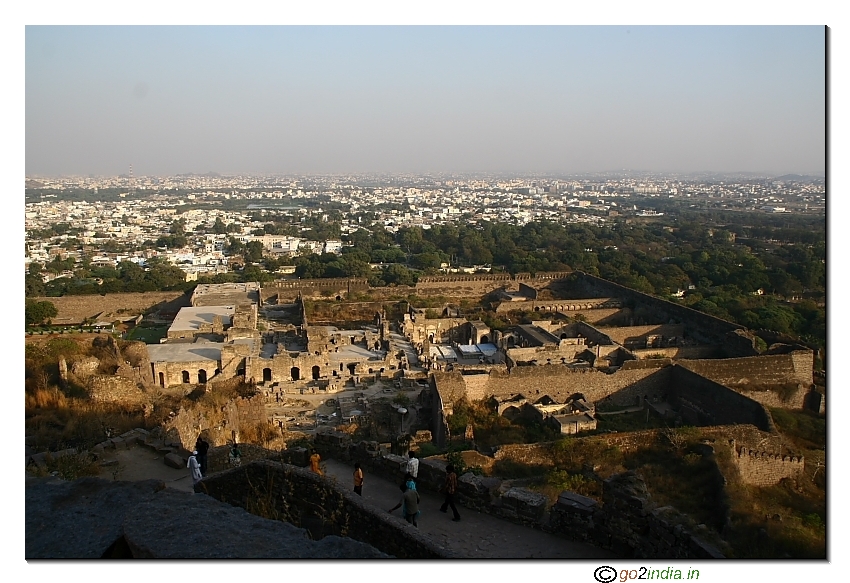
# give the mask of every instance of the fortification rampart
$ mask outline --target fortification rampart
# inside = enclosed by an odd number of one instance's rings
[[[145,312],[155,306],[167,308],[176,313],[182,307],[190,305],[189,298],[181,292],[146,292],[144,293],[113,293],[102,295],[76,295],[57,297],[43,297],[33,298],[37,301],[48,301],[56,306],[58,313],[53,322],[59,324],[78,324],[102,314],[106,317],[125,319]]]
[[[671,370],[670,385],[670,402],[687,423],[695,425],[718,425],[749,424],[754,425],[763,431],[774,432],[775,429],[771,415],[765,406],[720,384],[676,364],[666,370]]]
[[[813,353],[807,349],[786,354],[765,355],[754,357],[730,359],[680,360],[678,364],[704,377],[731,388],[735,391],[767,406],[798,410],[803,409],[806,405],[807,395],[813,383]]]
[[[682,346],[659,348],[631,349],[630,352],[638,359],[656,358],[661,357],[671,359],[712,359],[724,356],[724,351],[722,346],[714,345],[700,345],[696,346]]]
[[[628,304],[633,304],[655,312],[657,320],[663,322],[673,321],[686,326],[686,332],[704,344],[720,344],[725,346],[727,357],[754,356],[758,354],[754,346],[753,339],[741,334],[745,331],[744,327],[675,303],[633,290],[621,285],[581,272],[577,272],[573,284],[578,291],[590,297],[605,295],[622,299]]]
[[[679,363],[690,370],[726,386],[745,385],[756,382],[763,385],[788,383],[813,384],[812,363],[814,354],[810,351],[796,351],[789,354],[763,355],[755,357],[728,359],[685,360]]]
[[[277,298],[278,302],[285,301],[294,301],[299,295],[310,296],[328,295],[333,296],[339,295],[343,296],[355,292],[367,292],[370,288],[368,282],[365,278],[329,278],[325,279],[280,280],[267,284],[260,289],[260,299],[264,303],[273,298]]]
[[[493,396],[502,398],[522,394],[533,401],[547,394],[557,402],[563,402],[575,393],[582,393],[588,401],[595,402],[605,399],[609,404],[625,406],[639,404],[645,395],[650,398],[660,397],[667,392],[670,379],[669,367],[638,368],[629,370],[622,370],[609,374],[593,369],[572,369],[561,365],[516,366],[509,371],[504,367],[493,367],[485,374],[466,375],[458,372],[433,373],[436,386],[444,403],[451,404],[463,397],[472,400]]]
[[[732,451],[732,458],[744,483],[761,487],[771,486],[776,484],[784,478],[798,478],[804,470],[805,461],[803,456],[780,455],[751,449],[745,447],[737,448],[735,440],[730,440],[730,447]]]

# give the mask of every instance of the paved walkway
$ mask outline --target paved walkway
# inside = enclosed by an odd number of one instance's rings
[[[444,514],[438,511],[444,498],[436,493],[420,492],[422,513],[418,520],[419,529],[439,545],[450,548],[465,558],[515,558],[572,559],[615,558],[611,552],[587,544],[571,541],[459,506],[462,521],[452,522],[451,510]],[[102,467],[101,478],[132,481],[150,479],[163,479],[167,487],[185,491],[193,491],[188,469],[175,469],[164,465],[162,454],[141,446],[134,446],[128,449],[107,451],[103,458],[118,461],[119,465]],[[401,495],[399,484],[371,474],[366,474],[363,489],[363,499],[385,512],[397,504]],[[327,477],[336,480],[340,488],[353,489],[353,466],[334,460],[324,460]],[[397,509],[393,514],[402,523],[401,509]]]
[[[438,511],[444,497],[432,492],[420,492],[421,500],[420,509],[422,513],[418,520],[418,526],[421,532],[433,539],[438,545],[450,548],[465,558],[515,558],[570,559],[615,558],[614,554],[609,551],[590,545],[565,539],[459,506],[462,521],[453,523],[451,510],[444,514]],[[367,473],[364,478],[363,499],[385,512],[397,504],[401,496],[399,484]],[[343,487],[353,489],[353,465],[327,459],[324,463],[327,476],[335,479]],[[393,514],[402,522],[401,509],[396,509]]]

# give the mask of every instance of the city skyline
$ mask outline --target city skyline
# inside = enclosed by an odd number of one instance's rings
[[[78,27],[27,26],[26,35],[26,175],[119,175],[133,166],[136,175],[171,175],[184,173],[259,174],[587,173],[631,170],[672,173],[824,174],[826,155],[826,32],[821,26],[730,26],[360,27]]]

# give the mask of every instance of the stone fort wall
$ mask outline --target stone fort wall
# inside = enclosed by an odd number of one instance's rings
[[[745,331],[744,327],[675,303],[648,295],[604,279],[581,272],[576,272],[575,280],[571,283],[577,291],[590,297],[608,296],[620,298],[629,303],[644,307],[654,311],[659,320],[668,324],[670,320],[685,325],[686,333],[706,344],[721,344],[725,346],[728,357],[752,356],[758,355],[752,339],[740,334]]]
[[[43,297],[33,298],[37,301],[48,301],[55,305],[59,313],[53,323],[77,324],[88,318],[92,318],[102,313],[115,314],[122,309],[121,316],[127,317],[140,314],[157,305],[167,306],[172,305],[171,309],[175,312],[181,307],[190,305],[189,297],[180,292],[147,292],[143,293],[118,293],[102,295],[88,295],[53,297]]]
[[[732,459],[736,466],[743,482],[752,485],[762,487],[775,485],[784,478],[797,478],[803,473],[805,460],[803,456],[797,456],[781,455],[742,447],[738,450],[735,440],[730,440],[730,447],[732,451]]]
[[[587,400],[594,402],[606,399],[612,404],[625,406],[639,404],[644,395],[650,397],[660,397],[667,392],[670,380],[670,368],[655,366],[630,369],[621,369],[609,375],[596,369],[572,369],[559,365],[517,366],[508,371],[506,367],[495,366],[482,374],[463,374],[458,371],[434,373],[435,383],[444,404],[451,404],[463,397],[469,400],[478,400],[490,396],[507,397],[521,393],[533,401],[547,394],[558,402],[563,402],[575,393],[582,393]]]
[[[763,385],[789,383],[799,383],[808,386],[813,384],[813,353],[809,351],[795,351],[789,354],[765,355],[749,358],[693,360],[683,361],[679,363],[692,371],[725,385],[746,385],[756,379],[758,383]]]
[[[720,425],[751,424],[764,431],[774,432],[775,428],[771,415],[764,405],[736,392],[725,386],[676,364],[670,367],[670,402],[687,423],[695,425]]]

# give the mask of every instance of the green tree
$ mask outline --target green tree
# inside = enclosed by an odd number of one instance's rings
[[[31,299],[27,299],[25,305],[25,321],[27,326],[42,324],[47,320],[48,324],[50,320],[58,315],[58,311],[54,304],[48,301],[36,301]]]

